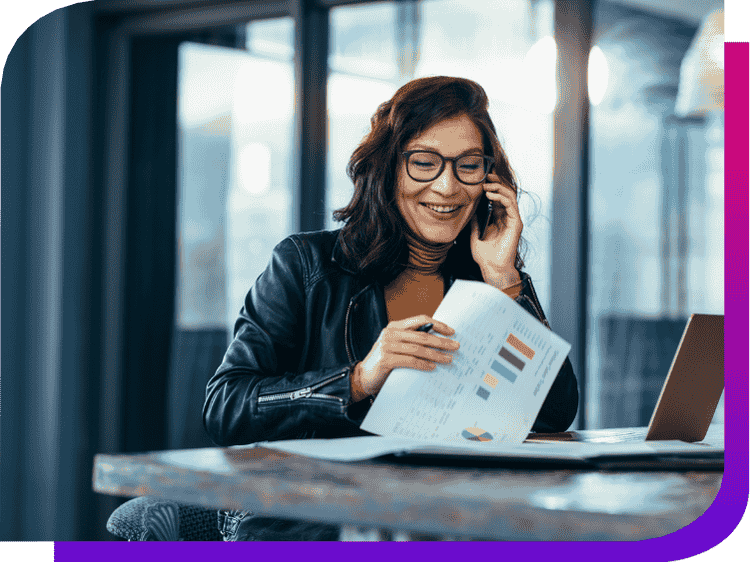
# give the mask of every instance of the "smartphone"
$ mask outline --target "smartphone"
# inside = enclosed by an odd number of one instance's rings
[[[493,209],[492,202],[487,198],[485,193],[483,191],[476,212],[479,228],[479,239],[483,241],[485,232],[491,220]]]

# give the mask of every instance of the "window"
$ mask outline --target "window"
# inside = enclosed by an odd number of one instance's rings
[[[586,406],[589,427],[622,427],[647,425],[690,312],[723,314],[723,125],[721,117],[680,119],[673,114],[680,63],[696,29],[681,20],[663,18],[607,3],[596,10],[597,43],[606,61],[608,84],[599,104],[591,109],[590,264],[588,359],[589,400]],[[721,403],[716,416],[724,416]]]
[[[184,42],[180,49],[179,88],[179,198],[178,231],[179,257],[177,323],[179,329],[227,329],[230,333],[248,290],[267,264],[273,247],[291,232],[292,216],[291,166],[293,109],[292,22],[290,18],[252,22],[247,27],[247,51]]]

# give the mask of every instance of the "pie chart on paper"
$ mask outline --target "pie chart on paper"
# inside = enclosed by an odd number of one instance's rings
[[[493,438],[491,434],[480,428],[474,427],[470,427],[463,430],[461,435],[466,439],[472,441],[491,441]]]

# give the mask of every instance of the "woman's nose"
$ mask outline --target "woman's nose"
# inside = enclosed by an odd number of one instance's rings
[[[454,173],[452,166],[446,165],[441,175],[432,182],[431,188],[436,191],[446,196],[450,195],[459,190],[461,185]]]

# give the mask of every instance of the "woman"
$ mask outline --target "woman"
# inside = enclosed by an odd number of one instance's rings
[[[250,290],[235,326],[234,338],[217,373],[208,381],[203,422],[211,438],[220,445],[246,444],[264,440],[341,437],[365,434],[358,427],[391,371],[398,366],[430,371],[439,363],[448,363],[459,344],[450,338],[453,328],[431,317],[455,278],[484,281],[506,292],[542,322],[547,323],[518,251],[523,227],[517,206],[517,184],[487,111],[488,101],[483,88],[470,80],[432,76],[412,81],[398,90],[392,99],[382,104],[371,120],[372,130],[354,152],[347,170],[355,186],[351,203],[333,215],[345,225],[339,230],[292,235],[276,246],[268,267]],[[566,430],[577,413],[578,393],[575,376],[567,358],[532,427],[539,432]],[[416,330],[428,321],[434,325],[432,334]]]

